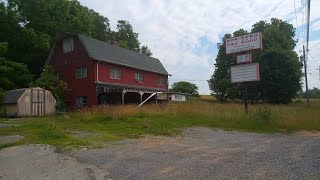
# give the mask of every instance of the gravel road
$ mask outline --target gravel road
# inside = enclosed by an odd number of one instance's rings
[[[149,136],[141,139],[120,141],[109,145],[101,149],[77,150],[67,155],[55,152],[51,146],[43,145],[32,145],[7,148],[0,150],[0,179],[124,179],[320,179],[320,134],[304,132],[289,135],[281,134],[262,134],[238,132],[231,132],[201,128],[186,129],[182,137],[159,137]]]
[[[73,158],[66,155],[55,152],[55,148],[51,146],[45,145],[29,145],[25,146],[20,146],[7,148],[0,150],[0,180],[42,180],[47,179],[62,180],[75,179],[73,180],[92,179],[107,179],[108,175],[107,171],[99,169],[96,166],[78,162],[77,160]]]
[[[114,179],[224,179],[320,179],[320,134],[304,133],[291,135],[277,134],[262,134],[238,132],[228,132],[220,130],[213,130],[205,128],[193,128],[185,131],[184,135],[178,138],[162,137],[147,137],[139,140],[125,141],[117,145],[112,145],[106,148],[93,150],[79,151],[74,153],[74,156],[81,162],[94,165],[109,172],[109,178]]]

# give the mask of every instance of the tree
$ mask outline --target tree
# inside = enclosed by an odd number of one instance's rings
[[[51,43],[57,32],[67,32],[86,35],[109,43],[116,39],[120,42],[120,46],[137,52],[141,52],[146,55],[150,56],[151,52],[146,45],[140,48],[140,43],[138,40],[138,34],[134,32],[131,25],[126,21],[119,21],[117,31],[111,32],[108,18],[103,16],[96,12],[82,5],[76,0],[52,0],[48,1],[44,0],[7,0],[7,3],[0,1],[0,42],[7,42],[8,46],[8,51],[5,57],[15,62],[26,64],[29,69],[36,75],[40,75],[41,70],[48,55]]]
[[[142,46],[141,49],[142,54],[146,55],[147,56],[151,56],[152,54],[150,49],[146,46]]]
[[[130,23],[127,21],[123,20],[119,20],[117,26],[117,31],[112,31],[111,36],[111,37],[113,41],[117,41],[119,46],[136,52],[141,53],[147,56],[151,56],[152,54],[150,49],[146,46],[144,46],[140,47],[140,43],[138,39],[138,33],[134,32],[132,27]]]
[[[3,57],[7,52],[7,43],[3,42],[1,43],[0,41],[0,89],[5,90],[9,90],[19,88],[27,87],[28,84],[32,81],[34,77],[31,73],[27,68],[25,64],[13,62]]]
[[[69,90],[67,83],[62,80],[55,74],[54,70],[50,67],[46,67],[43,71],[38,79],[34,82],[30,83],[30,87],[40,87],[50,91],[55,98],[57,102],[57,109],[59,110],[63,110],[65,107],[64,97],[65,95]]]
[[[319,89],[315,87],[314,88],[309,90],[309,97],[315,99],[320,99],[320,89]],[[306,98],[306,92],[303,92],[303,97]]]
[[[194,96],[199,96],[198,89],[198,88],[195,84],[189,83],[191,82],[179,81],[181,82],[177,82],[173,83],[172,88],[173,91],[175,92],[186,93],[190,94]]]
[[[263,51],[259,51],[253,52],[253,62],[257,62],[260,63],[260,82],[256,82],[248,83],[249,95],[249,100],[262,100],[271,103],[289,103],[297,94],[301,89],[300,81],[302,74],[298,57],[294,50],[295,44],[294,38],[295,30],[292,25],[284,21],[272,17],[270,24],[265,21],[259,21],[253,25],[251,32],[262,32],[263,36]],[[236,84],[231,84],[230,79],[230,68],[231,64],[235,64],[236,60],[234,55],[225,55],[225,39],[231,37],[231,34],[226,34],[223,39],[223,43],[218,46],[219,51],[216,60],[216,68],[211,78],[208,82],[210,88],[217,98],[218,100],[223,101],[227,99],[240,99],[243,91],[243,86]],[[234,37],[239,35],[248,34],[248,32],[241,29],[233,33]]]
[[[5,95],[3,90],[0,88],[0,105],[3,101],[4,95]]]

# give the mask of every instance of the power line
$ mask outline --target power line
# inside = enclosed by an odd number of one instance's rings
[[[309,51],[308,53],[313,61],[314,61],[317,66],[319,66],[319,65],[310,53]]]
[[[319,80],[318,79],[317,77],[312,74],[314,73],[309,72],[309,73],[315,80]]]
[[[299,26],[298,21],[296,9],[296,1],[294,0],[294,5],[295,13],[296,21],[297,29],[298,39],[298,43],[300,39],[300,37]]]

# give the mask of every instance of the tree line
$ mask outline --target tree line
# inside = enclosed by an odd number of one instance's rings
[[[39,76],[49,52],[51,44],[57,32],[67,32],[85,35],[103,41],[110,43],[117,40],[119,46],[133,51],[140,52],[145,55],[152,56],[151,50],[145,45],[141,45],[138,39],[138,33],[134,32],[130,22],[123,20],[119,20],[115,31],[111,30],[108,18],[103,16],[97,12],[82,5],[76,0],[5,0],[0,0],[0,98],[3,91],[18,88],[26,87]]]

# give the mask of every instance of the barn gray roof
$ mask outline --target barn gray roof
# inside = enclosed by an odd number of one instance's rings
[[[5,104],[10,104],[17,103],[19,98],[21,97],[21,95],[29,88],[24,88],[22,89],[18,89],[7,91],[6,90],[5,95],[2,103]]]
[[[158,59],[147,56],[142,54],[113,45],[99,40],[87,37],[82,35],[78,35],[79,38],[87,52],[88,56],[94,59],[116,64],[127,66],[134,68],[150,71],[168,75],[168,73],[164,67]]]
[[[49,61],[50,61],[57,41],[59,41],[69,36],[79,37],[79,38],[85,49],[89,57],[96,60],[101,61],[108,62],[108,63],[121,65],[138,69],[148,71],[155,72],[161,74],[169,75],[165,68],[161,63],[159,59],[154,58],[126,49],[122,48],[118,46],[107,43],[93,38],[87,37],[83,35],[79,35],[70,33],[58,33],[56,36],[56,40],[53,45],[50,52],[47,60],[45,66],[49,65]]]

